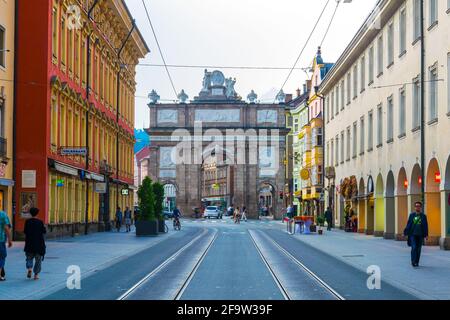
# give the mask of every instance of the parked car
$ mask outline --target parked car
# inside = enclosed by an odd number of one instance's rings
[[[223,213],[220,207],[214,206],[207,206],[204,213],[204,218],[208,218],[209,219],[211,218],[222,219]]]

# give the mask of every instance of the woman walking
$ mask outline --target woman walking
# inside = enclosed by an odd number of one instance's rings
[[[238,207],[237,207],[234,212],[234,219],[236,224],[240,224],[240,220],[241,216],[240,208]]]
[[[39,212],[39,208],[31,208],[30,211],[32,218],[26,221],[24,229],[25,237],[25,246],[24,251],[26,255],[27,278],[31,278],[34,271],[34,280],[38,280],[41,269],[41,264],[44,258],[46,251],[46,247],[44,237],[46,233],[46,229],[43,222],[37,218],[36,218]]]
[[[126,233],[131,232],[132,219],[132,215],[130,209],[129,211],[129,207],[126,207],[126,209],[124,213],[124,216],[126,228]]]
[[[242,210],[242,217],[241,219],[247,222],[247,211],[245,205]]]

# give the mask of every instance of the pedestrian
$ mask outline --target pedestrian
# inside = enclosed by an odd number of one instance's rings
[[[235,223],[240,224],[240,209],[241,208],[237,207],[234,212],[234,219]]]
[[[123,215],[120,207],[117,207],[116,214],[116,227],[118,232],[120,232],[121,227],[123,218]]]
[[[329,232],[332,228],[332,212],[330,208],[331,207],[327,207],[327,210],[325,212],[325,217],[327,224],[327,229]]]
[[[422,246],[424,245],[424,239],[428,240],[428,222],[427,217],[422,211],[422,202],[418,201],[414,204],[415,211],[410,214],[404,233],[405,236],[408,236],[408,244],[411,248],[411,263],[413,267],[418,267],[420,259],[420,254],[422,250]]]
[[[7,245],[9,249],[12,247],[11,224],[8,215],[4,211],[0,211],[0,281],[5,281],[5,270],[4,270],[7,254]]]
[[[246,216],[247,212],[245,205],[242,210],[242,220],[243,220],[247,222],[247,214]]]
[[[26,257],[27,278],[31,279],[32,274],[34,271],[34,280],[38,280],[41,269],[41,265],[46,253],[46,248],[44,236],[46,233],[46,229],[43,222],[39,219],[37,217],[39,210],[38,208],[31,208],[30,211],[32,218],[26,221],[24,229],[25,239],[25,246],[24,250]]]
[[[124,213],[124,216],[126,228],[126,233],[131,232],[132,219],[132,215],[130,210],[129,207],[126,207],[126,209]]]

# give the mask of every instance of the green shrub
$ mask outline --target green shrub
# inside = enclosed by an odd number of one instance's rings
[[[164,206],[163,208],[164,194],[164,187],[161,183],[157,182],[153,184],[153,191],[155,199],[154,207],[156,218],[160,220],[164,220],[163,212]]]
[[[144,221],[151,221],[156,220],[155,209],[155,193],[154,195],[152,180],[147,176],[143,181],[141,186],[139,187],[138,192],[140,215],[139,220]]]

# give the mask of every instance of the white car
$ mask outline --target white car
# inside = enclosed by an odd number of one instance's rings
[[[220,208],[216,206],[209,206],[205,209],[204,216],[205,220],[206,218],[210,219],[213,217],[217,219],[222,219],[222,212]]]

